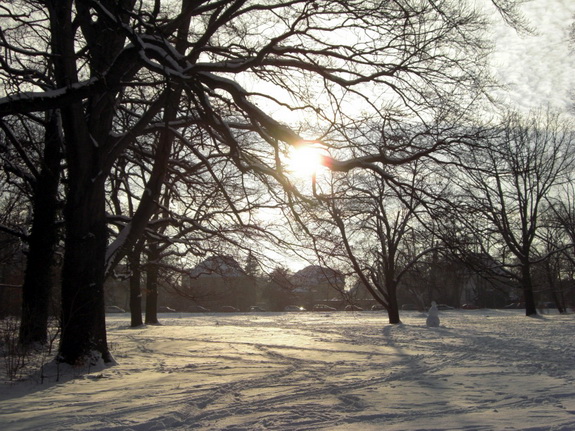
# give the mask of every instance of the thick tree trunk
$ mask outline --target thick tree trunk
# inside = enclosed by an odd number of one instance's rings
[[[395,308],[390,308],[386,311],[388,311],[389,324],[400,324],[402,323],[399,316],[399,312],[397,306],[393,307]]]
[[[389,321],[390,324],[400,324],[401,322],[399,315],[399,308],[397,298],[397,284],[394,282],[388,284],[387,292],[388,302],[388,307],[387,309]]]
[[[71,104],[62,108],[62,123],[65,139],[65,155],[68,169],[65,213],[64,211],[66,234],[64,260],[62,272],[61,333],[58,360],[71,364],[80,364],[102,359],[106,362],[111,361],[106,338],[103,282],[104,278],[104,265],[107,242],[105,207],[105,176],[103,147],[111,127],[113,96],[106,92],[105,96],[93,94],[88,102]],[[76,25],[72,21],[73,2],[69,0],[55,1],[46,2],[49,9],[52,29],[52,48],[54,55],[54,72],[58,87],[62,88],[78,83],[75,47]],[[114,37],[108,38],[108,32],[93,33],[103,39],[94,41],[92,62],[103,59],[95,53],[108,49],[108,57],[116,54],[112,47]],[[105,64],[95,65],[95,70],[105,71]]]
[[[22,309],[22,316],[19,335],[19,342],[24,345],[38,343],[43,344],[47,342],[47,331],[50,307],[50,300],[52,289],[52,275],[54,251],[57,240],[56,218],[58,207],[58,201],[57,196],[61,166],[61,140],[59,116],[52,112],[47,120],[42,168],[34,186],[33,207],[33,219],[32,228],[28,243],[29,249],[23,286]]]
[[[131,323],[131,327],[137,327],[143,325],[142,314],[142,306],[141,275],[140,259],[141,255],[141,248],[138,244],[128,255],[131,274],[130,279],[130,303]]]
[[[93,19],[91,2],[66,0],[50,0],[45,2],[50,17],[52,55],[54,75],[58,88],[69,88],[79,82],[78,61],[82,62],[83,74],[89,70],[92,77],[99,77],[115,66],[114,73],[108,76],[106,87],[94,90],[85,100],[61,107],[68,178],[66,194],[65,221],[66,233],[64,263],[62,273],[62,315],[59,360],[73,365],[101,357],[104,361],[110,361],[111,357],[107,347],[104,305],[104,281],[107,241],[105,203],[105,182],[115,158],[128,143],[119,144],[111,135],[119,90],[121,81],[130,79],[138,68],[117,68],[118,55],[125,44],[126,33],[119,31],[104,18]],[[130,19],[130,12],[136,2],[132,0],[104,1],[104,7],[114,11],[115,16],[126,22]],[[85,59],[79,59],[75,49],[81,32],[86,41],[88,65],[84,64]]]
[[[93,361],[102,358],[106,363],[112,359],[107,346],[105,319],[103,283],[104,279],[104,265],[106,246],[106,230],[104,181],[95,181],[81,186],[71,183],[66,208],[66,246],[62,276],[62,326],[59,356],[60,361],[72,364],[84,363],[88,360]],[[70,176],[71,182],[74,177]]]

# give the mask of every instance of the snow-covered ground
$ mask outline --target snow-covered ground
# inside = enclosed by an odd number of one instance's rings
[[[59,382],[54,381],[55,368],[47,367],[48,380],[41,384],[38,376],[0,387],[0,430],[367,430],[575,430],[575,315],[548,314],[540,318],[526,318],[521,310],[440,311],[441,327],[426,328],[424,313],[402,312],[403,325],[390,326],[384,312],[189,314],[162,314],[162,325],[130,329],[128,315],[108,315],[109,340],[117,365],[97,368],[88,371],[61,369]]]
[[[37,374],[14,384],[0,384],[0,431],[32,430],[348,430],[575,430],[575,315],[546,315],[540,318],[526,318],[521,310],[442,311],[440,328],[427,328],[425,313],[402,312],[403,325],[389,326],[384,312],[293,313],[162,315],[162,325],[130,329],[128,315],[108,315],[109,342],[117,364],[109,367],[98,366],[88,370],[46,367],[44,382]],[[538,34],[521,37],[505,29],[494,31],[497,52],[493,60],[497,77],[507,88],[496,96],[512,105],[526,109],[549,106],[563,110],[572,105],[575,82],[575,57],[567,39],[575,11],[574,0],[538,0],[526,3],[524,11]]]

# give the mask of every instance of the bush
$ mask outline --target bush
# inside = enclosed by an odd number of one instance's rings
[[[19,343],[19,333],[20,319],[13,317],[8,317],[0,321],[0,356],[2,359],[0,366],[0,376],[3,380],[13,382],[21,379],[30,372],[40,370],[40,382],[43,383],[43,367],[48,357],[51,356],[54,350],[54,345],[59,333],[59,326],[56,318],[48,324],[48,343],[44,345],[40,345],[24,346]]]
[[[27,364],[29,355],[28,348],[19,344],[18,340],[19,328],[19,319],[12,317],[8,317],[0,321],[0,353],[3,359],[4,370],[6,379],[10,381],[21,379],[23,371]]]

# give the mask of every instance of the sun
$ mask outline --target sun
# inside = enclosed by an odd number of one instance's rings
[[[317,173],[323,166],[323,162],[324,158],[327,154],[325,147],[317,144],[309,145],[306,144],[295,147],[291,147],[289,151],[286,168],[289,172],[298,177],[305,178],[310,177]]]

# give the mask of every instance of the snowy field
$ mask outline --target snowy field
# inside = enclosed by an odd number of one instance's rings
[[[117,364],[110,367],[95,367],[88,371],[61,368],[59,382],[54,382],[54,365],[47,367],[48,380],[41,384],[37,375],[15,384],[0,386],[0,430],[7,430],[381,430],[575,430],[575,315],[549,314],[539,318],[526,318],[521,310],[476,310],[472,311],[442,311],[440,328],[426,328],[424,313],[403,312],[403,325],[390,326],[384,312],[189,314],[161,314],[162,325],[130,329],[128,314],[107,315],[110,345]]]
[[[526,318],[521,310],[442,311],[440,328],[426,328],[424,313],[402,312],[403,325],[389,326],[385,312],[344,313],[174,314],[160,315],[163,325],[129,329],[129,315],[107,315],[109,343],[117,363],[109,367],[97,366],[87,371],[47,365],[43,383],[38,373],[14,384],[0,383],[0,431],[33,430],[227,430],[231,431],[288,430],[372,431],[377,430],[575,430],[575,315],[545,315],[539,318]],[[523,109],[548,106],[561,109],[572,105],[572,90],[575,84],[575,56],[566,38],[575,10],[574,0],[539,0],[527,2],[524,9],[537,34],[532,36],[519,36],[502,27],[492,35],[496,41],[495,74],[507,88],[497,97]]]

